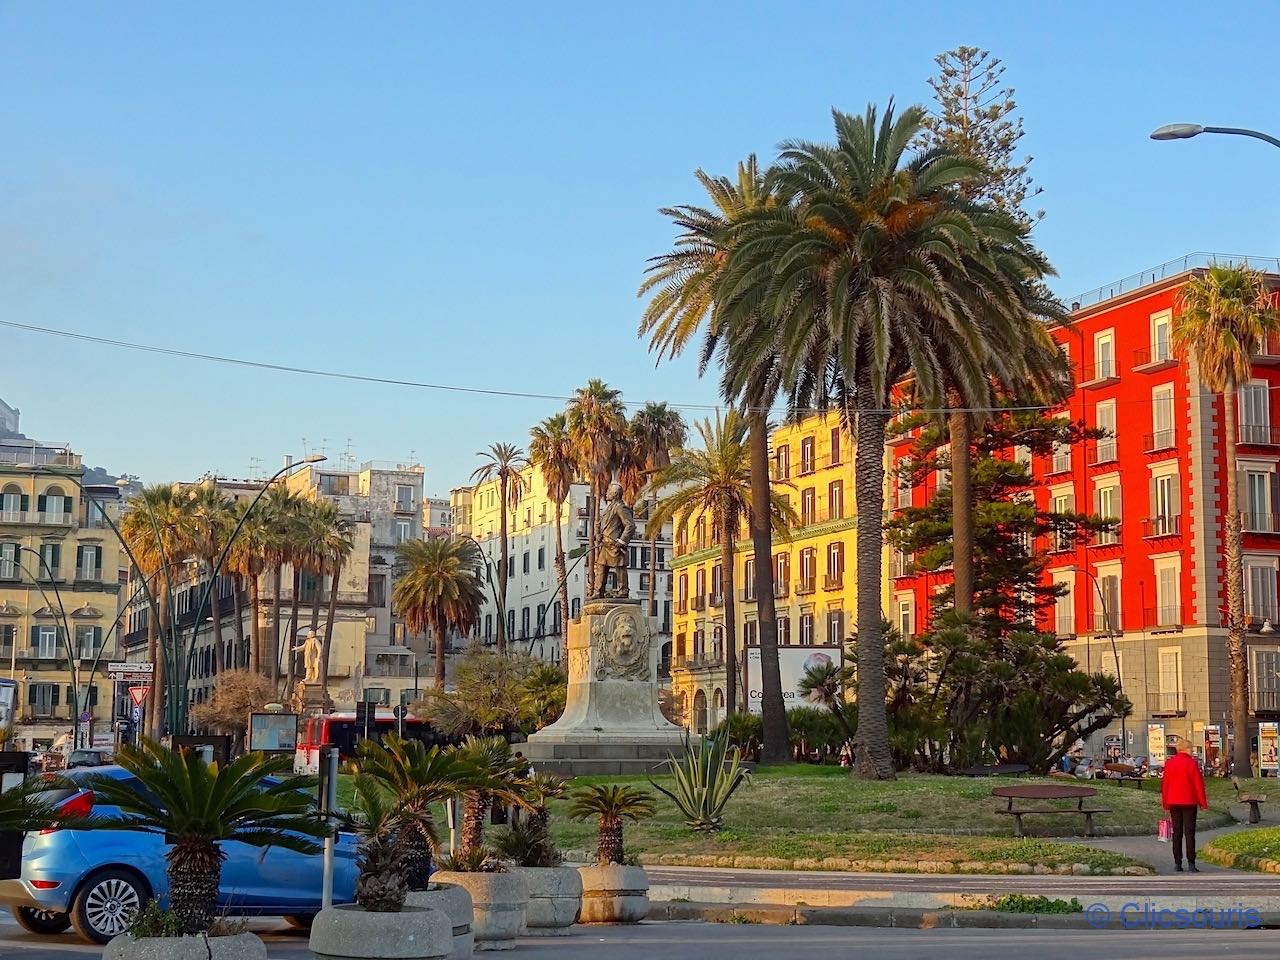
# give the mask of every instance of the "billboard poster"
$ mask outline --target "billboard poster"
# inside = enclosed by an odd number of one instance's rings
[[[1204,743],[1204,757],[1206,769],[1216,769],[1221,755],[1222,747],[1222,740],[1221,727],[1216,724],[1206,724],[1203,731]]]
[[[1280,772],[1280,759],[1277,754],[1278,744],[1280,737],[1280,724],[1273,722],[1260,722],[1259,727],[1259,768],[1266,775],[1277,776]]]
[[[1151,767],[1163,766],[1167,758],[1167,751],[1164,725],[1159,723],[1147,723],[1147,740],[1148,762]]]
[[[811,667],[830,663],[838,669],[842,664],[842,648],[837,645],[818,646],[782,646],[778,647],[782,691],[784,704],[787,709],[804,706],[815,706],[812,702],[805,699],[798,689],[800,681]],[[752,714],[762,713],[761,652],[758,645],[746,648],[746,666],[749,709]]]
[[[12,680],[0,680],[0,730],[6,730],[13,726],[16,720],[16,683]]]
[[[249,740],[249,750],[254,751],[294,751],[297,745],[298,715],[291,713],[252,713],[250,717]]]

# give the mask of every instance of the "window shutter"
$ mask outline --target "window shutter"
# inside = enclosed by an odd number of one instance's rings
[[[30,646],[35,649],[39,644],[39,626],[32,626],[30,629]]]
[[[37,498],[37,508],[38,512],[43,513],[46,511],[46,499],[45,495],[39,495]]]
[[[85,567],[84,558],[88,548],[82,545],[77,547],[76,558],[76,567],[77,573]]]
[[[60,689],[57,684],[52,685],[52,706],[57,707],[60,702]]]
[[[34,705],[36,702],[36,696],[37,690],[35,684],[28,684],[27,689],[28,695],[28,699],[27,701],[29,705]]]
[[[89,687],[88,705],[91,707],[96,707],[98,703],[98,688],[96,684]]]
[[[25,494],[21,494],[20,509],[24,512],[29,511],[29,495]]]
[[[64,508],[66,513],[71,514],[74,510],[74,502],[73,498],[69,497],[64,497],[65,506]]]

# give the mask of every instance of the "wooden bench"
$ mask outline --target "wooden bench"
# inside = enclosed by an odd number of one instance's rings
[[[1138,768],[1130,764],[1118,763],[1105,763],[1103,769],[1106,775],[1105,779],[1136,783],[1137,789],[1142,789],[1144,777],[1139,773]]]
[[[1260,807],[1262,803],[1266,802],[1267,796],[1263,794],[1239,794],[1237,797],[1238,802],[1249,805],[1249,810],[1248,823],[1253,824],[1257,824],[1261,822],[1260,811]]]
[[[1022,818],[1027,815],[1074,815],[1082,817],[1084,822],[1084,835],[1091,838],[1094,834],[1093,819],[1094,814],[1111,813],[1109,809],[1084,807],[1084,800],[1097,796],[1097,790],[1090,787],[1049,784],[1032,784],[1034,785],[998,787],[991,791],[992,796],[1007,800],[1006,808],[995,811],[1012,816],[1015,822],[1015,836],[1025,837]],[[1065,800],[1077,800],[1076,807],[1014,807],[1015,800],[1032,801]]]

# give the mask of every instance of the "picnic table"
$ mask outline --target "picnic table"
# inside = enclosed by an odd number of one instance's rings
[[[1027,773],[1031,768],[1026,764],[987,764],[969,767],[959,771],[962,775],[970,777],[986,777],[1012,775]]]
[[[1022,819],[1026,815],[1080,815],[1084,819],[1085,836],[1090,837],[1094,836],[1093,815],[1112,811],[1102,808],[1085,808],[1084,800],[1097,796],[1096,788],[1061,784],[1031,784],[1017,786],[1007,786],[992,788],[991,796],[1007,800],[1006,808],[996,812],[1015,817],[1015,835],[1019,837],[1025,836]],[[1072,800],[1077,800],[1075,807],[1026,806],[1014,807],[1015,801]]]

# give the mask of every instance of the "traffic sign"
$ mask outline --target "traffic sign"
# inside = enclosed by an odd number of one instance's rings
[[[142,711],[140,706],[136,706],[132,709],[131,716],[132,723],[136,725],[141,719]]]
[[[143,685],[141,686],[130,686],[128,689],[129,694],[135,705],[135,713],[137,707],[140,707],[146,699],[149,693],[150,685]]]
[[[79,714],[79,721],[82,723],[88,723],[90,719],[90,713],[86,711]]]
[[[110,662],[107,668],[107,676],[109,680],[128,682],[150,682],[154,676],[154,664],[150,662]]]
[[[408,708],[403,704],[398,704],[393,711],[393,716],[398,720],[402,720],[408,715]]]

